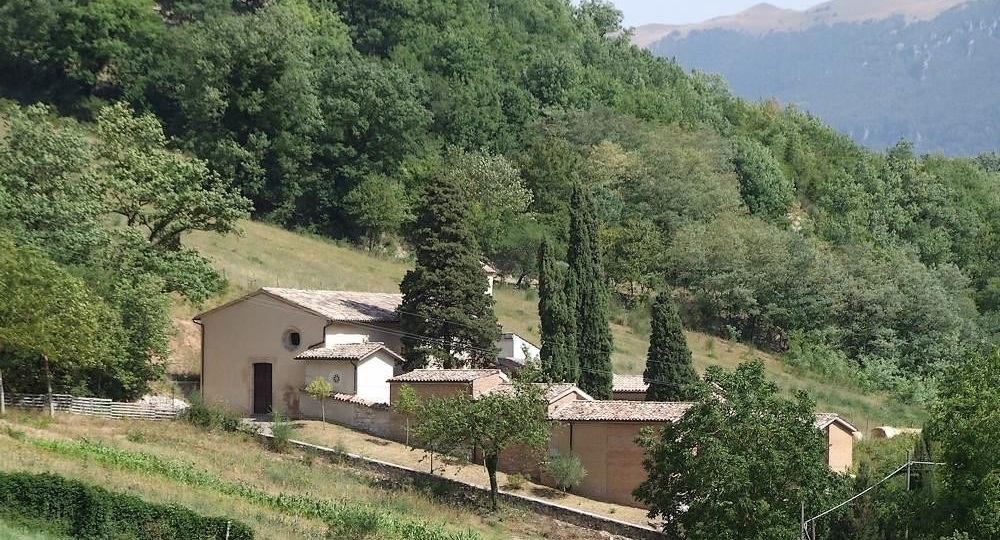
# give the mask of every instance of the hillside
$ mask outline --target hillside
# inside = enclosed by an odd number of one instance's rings
[[[253,437],[239,433],[207,432],[182,422],[112,420],[66,414],[51,419],[39,413],[10,412],[0,420],[0,471],[45,472],[100,485],[109,490],[126,492],[154,503],[181,505],[206,515],[232,517],[251,526],[259,539],[325,538],[351,540],[363,537],[388,539],[423,538],[418,527],[445,531],[452,540],[483,540],[551,538],[561,540],[597,540],[602,534],[563,523],[559,526],[550,518],[515,508],[485,515],[477,513],[473,500],[452,501],[447,493],[385,484],[379,476],[302,453],[277,454],[266,449]],[[362,524],[350,522],[351,513],[375,512],[412,531],[409,535],[387,530],[371,521]],[[332,506],[344,516],[339,533],[332,523],[310,515],[309,510],[322,505]],[[21,536],[22,531],[15,528],[9,538],[49,540],[49,535]],[[0,518],[0,539],[9,530]]]
[[[185,238],[185,245],[198,249],[230,280],[230,286],[225,296],[211,300],[213,305],[249,292],[261,286],[274,286],[382,292],[398,292],[398,284],[409,265],[404,261],[376,256],[317,237],[297,234],[258,222],[242,222],[245,233],[242,237],[196,233]],[[805,389],[817,400],[819,409],[836,411],[856,422],[859,428],[883,423],[908,425],[921,420],[925,415],[918,407],[903,405],[883,394],[868,394],[847,384],[834,383],[823,377],[794,372],[775,357],[739,344],[690,330],[687,334],[697,370],[701,371],[713,364],[731,368],[741,361],[753,356],[763,359],[773,380],[788,391]],[[629,312],[617,309],[611,318],[615,345],[613,360],[615,372],[642,374],[648,344],[648,316],[644,313]],[[515,332],[538,344],[537,298],[534,290],[525,291],[509,286],[498,286],[495,291],[497,315],[505,330]],[[187,372],[198,369],[198,329],[189,320],[197,310],[190,306],[178,306],[175,310],[175,323],[181,330],[174,340],[174,371]]]
[[[722,74],[737,95],[752,100],[776,98],[781,104],[792,104],[811,112],[864,146],[881,150],[903,138],[912,141],[917,152],[942,152],[952,155],[972,155],[1000,148],[1000,132],[995,128],[1000,117],[990,88],[997,86],[1000,75],[993,67],[1000,61],[1000,4],[989,1],[962,2],[955,0],[895,2],[886,1],[866,2],[834,0],[802,12],[759,6],[735,16],[714,19],[697,25],[638,30],[636,42],[662,57],[673,58],[687,68]]]

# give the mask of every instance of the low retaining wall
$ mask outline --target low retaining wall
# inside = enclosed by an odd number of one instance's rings
[[[497,494],[501,501],[528,509],[588,529],[604,531],[616,535],[637,540],[664,540],[665,536],[659,531],[651,527],[635,524],[572,508],[529,496],[501,491]],[[402,482],[415,480],[441,486],[453,491],[465,492],[477,497],[488,494],[489,488],[435,475],[400,465],[365,457],[299,441],[291,440],[290,444],[301,449],[316,452],[334,459],[348,462],[352,465],[387,477],[396,482]],[[265,439],[270,439],[272,435],[262,434]]]
[[[52,398],[53,408],[57,411],[119,419],[169,420],[176,419],[182,411],[177,409],[138,403],[115,402],[110,399],[102,398],[77,397],[64,394],[53,394]],[[5,394],[4,401],[7,406],[22,408],[43,409],[48,409],[48,397],[44,394]]]

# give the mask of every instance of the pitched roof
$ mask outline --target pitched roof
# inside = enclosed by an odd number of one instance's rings
[[[533,383],[542,389],[542,396],[549,404],[574,391],[580,393],[585,400],[594,400],[591,396],[571,383]],[[494,393],[513,393],[516,388],[514,384],[508,383],[503,383],[480,393],[479,396],[488,395]]]
[[[383,350],[396,361],[403,361],[402,357],[397,354],[380,342],[366,342],[368,343],[346,344],[338,344],[331,347],[322,347],[305,350],[294,358],[303,360],[310,359],[335,360],[361,360],[369,357],[378,352]]]
[[[507,378],[499,369],[419,369],[389,379],[389,382],[409,382],[413,383],[428,382],[443,382],[466,383],[474,381],[481,378],[499,374],[505,381]]]
[[[644,382],[644,377],[640,375],[627,375],[613,374],[612,385],[612,392],[626,392],[643,393],[648,390],[648,384]]]
[[[375,402],[362,398],[354,394],[346,394],[339,393],[329,396],[333,400],[356,404],[372,408],[388,409],[388,404]]]
[[[399,320],[397,309],[402,301],[402,295],[398,293],[383,293],[340,291],[310,290],[263,287],[261,291],[314,312],[331,320],[344,321],[394,322]]]
[[[610,401],[593,401],[577,400],[557,408],[549,414],[550,419],[565,421],[622,421],[645,422],[671,422],[680,419],[683,415],[693,404],[688,402]]]
[[[264,294],[333,321],[364,322],[399,322],[397,310],[402,301],[402,295],[398,293],[384,293],[314,290],[263,287],[252,293],[201,313],[194,317],[194,321],[200,321],[203,317],[254,297],[260,294]]]
[[[814,426],[819,429],[824,429],[830,425],[836,423],[842,426],[852,433],[859,431],[855,427],[835,413],[822,412],[814,414]]]

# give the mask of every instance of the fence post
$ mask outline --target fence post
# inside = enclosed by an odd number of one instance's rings
[[[6,415],[5,402],[5,396],[3,382],[2,370],[0,370],[0,415]]]

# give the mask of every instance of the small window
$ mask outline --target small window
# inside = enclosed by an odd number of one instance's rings
[[[282,340],[285,347],[290,350],[296,350],[301,344],[301,335],[299,330],[295,328],[290,328],[283,334]]]

